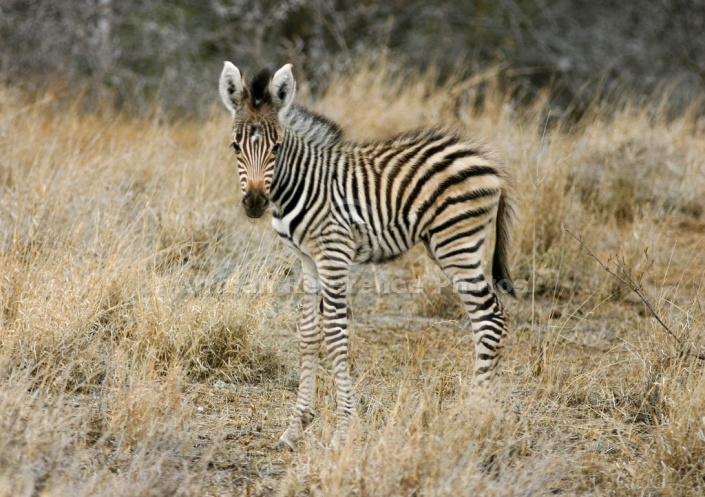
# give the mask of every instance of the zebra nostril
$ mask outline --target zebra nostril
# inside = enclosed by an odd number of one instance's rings
[[[260,217],[266,209],[269,203],[269,201],[265,193],[261,191],[248,191],[242,199],[246,214],[250,217]]]

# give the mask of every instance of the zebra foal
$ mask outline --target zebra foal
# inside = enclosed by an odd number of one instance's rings
[[[271,202],[273,228],[301,260],[304,286],[303,315],[299,327],[301,362],[299,390],[293,416],[278,445],[293,447],[313,418],[319,348],[324,342],[333,370],[336,388],[336,429],[332,444],[344,443],[355,408],[348,362],[347,296],[349,267],[357,263],[380,263],[398,256],[420,242],[453,283],[470,317],[476,353],[476,383],[488,386],[496,373],[506,329],[502,306],[494,289],[498,282],[513,295],[507,260],[509,230],[513,215],[512,195],[508,171],[481,143],[456,130],[437,127],[416,130],[382,141],[361,143],[343,142],[339,126],[294,104],[296,83],[289,63],[273,74],[263,70],[247,85],[235,65],[225,61],[219,84],[222,100],[232,114],[231,143],[235,151],[245,211],[249,217],[260,217]],[[483,247],[486,240],[493,242],[492,267],[493,286],[483,271]]]

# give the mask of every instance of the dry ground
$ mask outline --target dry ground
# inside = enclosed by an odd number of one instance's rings
[[[682,350],[649,313],[642,301],[599,267],[564,229],[565,225],[603,260],[621,256],[664,321],[690,350],[703,353],[705,125],[692,108],[670,121],[657,101],[638,104],[627,98],[594,105],[580,124],[570,126],[539,100],[524,110],[513,107],[488,74],[434,88],[427,76],[397,78],[386,68],[363,67],[353,75],[342,77],[313,106],[341,122],[351,138],[367,138],[425,123],[460,121],[493,142],[515,170],[519,207],[512,266],[521,292],[516,300],[504,298],[512,327],[500,387],[492,397],[470,388],[473,358],[467,322],[440,272],[417,249],[392,265],[354,270],[352,353],[359,414],[350,444],[336,454],[328,450],[334,419],[331,376],[323,366],[317,418],[296,453],[271,448],[286,423],[297,385],[296,323],[299,300],[298,264],[272,235],[267,219],[252,223],[241,213],[235,167],[227,145],[228,115],[218,107],[204,122],[169,122],[160,115],[133,119],[105,110],[86,116],[76,100],[53,94],[32,100],[9,88],[0,88],[0,496],[324,495],[705,495],[705,380],[702,363]]]

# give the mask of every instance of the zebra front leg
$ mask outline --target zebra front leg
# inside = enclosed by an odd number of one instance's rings
[[[336,264],[329,260],[319,264],[319,273],[321,278],[322,294],[321,316],[323,333],[328,356],[332,367],[336,390],[336,428],[332,442],[333,448],[342,446],[346,441],[351,421],[355,413],[352,385],[349,369],[348,356],[347,299],[347,292],[349,265],[349,261],[340,261],[340,252],[336,251],[335,256]]]
[[[299,326],[300,368],[300,379],[296,404],[288,427],[279,439],[277,446],[293,448],[300,438],[304,429],[308,426],[315,416],[314,408],[316,393],[316,375],[318,364],[318,356],[323,336],[319,325],[320,285],[318,273],[316,266],[312,259],[304,254],[300,254],[302,262],[304,291],[302,319]]]

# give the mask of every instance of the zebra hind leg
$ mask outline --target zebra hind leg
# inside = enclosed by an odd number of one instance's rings
[[[469,239],[456,241],[448,248],[440,242],[435,246],[427,246],[428,251],[453,283],[455,291],[459,295],[470,318],[475,350],[475,384],[486,387],[491,386],[497,373],[503,347],[503,340],[506,335],[506,324],[502,306],[494,290],[485,277],[482,267],[482,248],[483,242],[481,238],[474,237]]]

